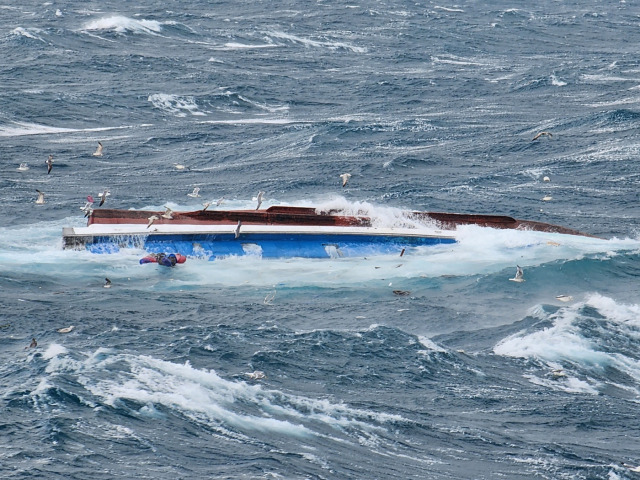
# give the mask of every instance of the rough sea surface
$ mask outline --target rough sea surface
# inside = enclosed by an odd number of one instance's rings
[[[8,479],[528,479],[638,479],[630,467],[640,465],[640,239],[639,235],[640,5],[630,1],[541,0],[536,2],[417,1],[124,1],[0,1],[0,477]],[[144,252],[129,250],[109,255],[62,250],[62,227],[84,225],[81,205],[108,187],[107,208],[195,210],[206,200],[226,199],[220,208],[253,208],[258,191],[265,191],[264,205],[326,206],[372,215],[381,224],[392,223],[403,209],[498,214],[563,225],[600,238],[466,227],[458,244],[424,249],[405,256],[315,260],[232,257],[211,262],[194,258],[173,269],[137,263]],[[511,282],[517,264],[524,268],[525,283]],[[36,189],[45,193],[45,205],[36,205]],[[104,145],[103,157],[92,156],[99,141]],[[44,162],[50,154],[55,161],[50,175]],[[339,175],[353,174],[343,189]],[[199,186],[201,198],[186,196]]]

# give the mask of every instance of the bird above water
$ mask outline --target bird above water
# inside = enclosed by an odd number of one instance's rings
[[[103,146],[101,142],[98,142],[98,146],[96,150],[92,155],[95,156],[102,156],[103,154]]]
[[[523,269],[519,266],[517,266],[516,276],[513,278],[508,279],[515,282],[524,282],[525,280],[523,277]]]
[[[257,211],[260,207],[262,203],[263,197],[264,192],[260,190],[256,198],[257,202],[257,206],[256,209]]]
[[[110,196],[110,193],[108,189],[104,189],[98,196],[101,200],[99,204],[99,206],[102,206],[105,202],[107,197]]]
[[[542,136],[547,136],[551,139],[552,135],[551,133],[546,131],[542,131],[535,135],[532,141],[534,141],[541,137]]]
[[[342,187],[345,187],[347,183],[351,176],[352,175],[348,173],[344,173],[340,175],[340,177],[342,180]]]

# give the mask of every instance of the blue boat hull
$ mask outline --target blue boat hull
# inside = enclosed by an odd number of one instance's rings
[[[150,253],[164,252],[169,253],[176,252],[192,257],[208,258],[210,260],[232,256],[254,255],[264,258],[317,258],[364,257],[373,255],[400,254],[405,249],[409,249],[413,247],[455,243],[455,239],[443,237],[396,236],[331,234],[281,234],[249,233],[236,238],[233,234],[204,234],[200,235],[188,234],[133,236],[95,236],[85,247],[93,253],[114,253],[123,248],[141,248]]]

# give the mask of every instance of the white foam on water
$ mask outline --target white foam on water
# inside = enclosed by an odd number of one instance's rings
[[[11,35],[16,36],[20,36],[40,41],[41,42],[46,43],[44,39],[43,39],[38,35],[42,30],[35,28],[30,28],[16,27],[11,31]]]
[[[196,116],[204,116],[207,114],[201,111],[200,111],[194,97],[190,96],[184,96],[169,94],[157,93],[159,94],[153,94],[148,97],[148,101],[152,103],[153,106],[168,113],[175,115],[177,117],[185,117],[189,114]]]
[[[640,305],[626,305],[599,294],[590,294],[584,303],[579,302],[561,309],[547,318],[553,324],[545,329],[535,331],[523,330],[500,341],[494,348],[494,353],[504,356],[535,359],[546,363],[552,373],[559,371],[558,365],[569,363],[577,371],[590,377],[599,375],[608,367],[614,368],[630,376],[640,383],[640,362],[633,356],[624,355],[624,351],[612,352],[610,346],[619,337],[623,337],[623,344],[627,344],[629,336],[640,341]],[[601,382],[593,378],[584,379],[575,377],[565,369],[551,380],[535,380],[568,391],[582,391],[596,393]],[[581,326],[581,321],[585,319],[584,307],[594,308],[603,318],[597,335],[588,335]],[[543,314],[541,309],[537,309],[538,317]],[[636,389],[637,395],[640,390]]]
[[[0,262],[13,273],[29,275],[39,274],[55,277],[62,283],[75,281],[108,277],[132,288],[165,288],[169,289],[198,288],[214,285],[237,286],[247,285],[260,286],[284,285],[293,286],[316,286],[339,288],[345,285],[370,284],[384,286],[395,278],[431,278],[445,275],[466,276],[491,274],[515,268],[516,263],[524,267],[526,277],[528,268],[560,260],[576,260],[588,255],[600,254],[607,259],[622,251],[640,250],[640,242],[636,239],[603,239],[532,231],[500,230],[475,226],[462,226],[456,232],[458,243],[410,248],[401,258],[399,254],[375,255],[347,258],[307,259],[297,258],[263,259],[258,255],[225,257],[209,262],[207,257],[193,258],[171,270],[170,281],[159,277],[157,265],[139,265],[139,259],[146,254],[142,249],[124,249],[112,254],[93,254],[85,250],[62,250],[62,228],[66,226],[83,226],[87,220],[79,216],[0,229]],[[368,216],[376,227],[400,226],[433,231],[433,225],[413,218],[401,209],[373,205],[365,202],[351,202],[339,197],[318,202],[306,201],[295,203],[300,206],[314,206],[320,211],[336,210],[345,214]],[[223,205],[224,209],[255,209],[255,201],[243,199],[227,199]],[[174,211],[202,209],[200,202],[183,205],[167,203]],[[284,203],[272,198],[266,198],[263,207]],[[164,204],[144,208],[157,211],[164,210]]]
[[[301,44],[307,47],[326,48],[333,50],[343,49],[358,53],[366,53],[367,49],[364,47],[357,47],[344,42],[332,41],[320,41],[302,37],[284,32],[280,31],[270,31],[265,33],[270,37]]]
[[[85,25],[83,31],[113,31],[121,34],[126,32],[151,34],[155,35],[162,31],[163,23],[153,20],[147,20],[143,19],[139,20],[123,16],[117,15],[93,20]]]
[[[320,423],[336,429],[351,428],[369,432],[386,429],[383,424],[406,420],[397,415],[353,408],[324,399],[314,399],[289,394],[241,381],[228,380],[221,377],[213,370],[193,368],[189,363],[179,364],[144,355],[119,354],[105,349],[100,349],[92,354],[84,354],[84,359],[63,362],[57,357],[51,358],[47,370],[51,378],[61,373],[72,373],[90,394],[96,397],[96,401],[115,407],[123,399],[141,403],[140,415],[153,417],[158,415],[157,406],[161,405],[235,438],[243,438],[252,431],[298,437],[325,434],[315,432],[315,424]],[[259,414],[242,413],[243,405],[252,406],[252,410],[258,409]]]
[[[43,354],[43,359],[48,360],[65,354],[69,351],[63,346],[55,343],[51,343],[47,348]]]

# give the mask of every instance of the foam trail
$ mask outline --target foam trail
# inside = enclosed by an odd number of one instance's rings
[[[313,425],[318,422],[331,427],[354,427],[374,431],[382,428],[378,424],[405,420],[400,416],[352,408],[341,404],[334,404],[327,400],[312,399],[265,389],[258,385],[250,385],[243,381],[232,381],[222,378],[213,370],[194,369],[189,363],[179,364],[143,355],[116,354],[112,351],[101,349],[81,360],[53,358],[47,369],[52,378],[63,372],[75,374],[84,388],[107,405],[116,406],[120,400],[125,399],[142,404],[145,413],[156,404],[175,410],[197,422],[205,424],[227,435],[244,436],[243,432],[258,432],[299,437],[314,435]],[[245,405],[249,405],[251,412],[258,408],[260,415],[241,412]],[[231,432],[230,428],[242,431]],[[65,353],[57,350],[59,356]]]

